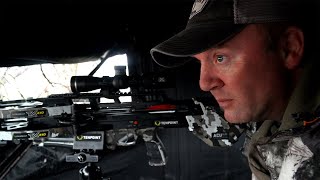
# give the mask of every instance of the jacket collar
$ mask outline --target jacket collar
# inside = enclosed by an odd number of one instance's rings
[[[293,92],[283,116],[279,130],[286,130],[297,127],[301,126],[303,122],[298,122],[294,120],[292,115],[295,113],[307,112],[311,113],[315,111],[317,107],[320,103],[320,95],[319,70],[319,66],[313,65],[311,63],[306,65],[302,73],[302,75],[294,91]]]

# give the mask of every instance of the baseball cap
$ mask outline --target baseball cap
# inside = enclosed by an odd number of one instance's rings
[[[166,67],[176,67],[186,63],[192,59],[191,56],[204,51],[216,45],[223,43],[238,33],[248,25],[253,23],[284,22],[289,21],[296,18],[296,14],[299,0],[195,0],[185,29],[172,37],[154,47],[150,51],[152,57],[155,62],[161,66]]]

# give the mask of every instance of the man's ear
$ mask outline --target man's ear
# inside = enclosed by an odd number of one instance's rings
[[[296,69],[301,63],[302,58],[304,50],[304,35],[301,29],[297,27],[291,26],[289,26],[282,35],[280,46],[281,54],[284,59],[285,66],[289,69]]]

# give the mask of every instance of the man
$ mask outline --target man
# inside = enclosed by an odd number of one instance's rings
[[[196,58],[201,64],[200,79],[199,83],[202,90],[211,92],[223,110],[226,120],[232,123],[241,123],[258,124],[258,130],[249,138],[249,142],[245,144],[245,154],[248,158],[249,164],[253,174],[253,179],[309,179],[320,178],[320,159],[319,155],[320,145],[319,118],[320,112],[317,108],[320,103],[320,90],[319,83],[315,83],[317,79],[318,62],[312,59],[312,55],[316,48],[313,49],[305,22],[309,12],[303,11],[304,7],[308,7],[310,12],[313,6],[302,2],[291,0],[196,0],[193,6],[186,29],[173,37],[151,49],[151,55],[158,64],[165,67],[174,67],[185,63],[188,57]]]

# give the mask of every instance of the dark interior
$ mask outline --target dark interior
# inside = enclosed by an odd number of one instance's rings
[[[182,68],[171,70],[163,69],[155,64],[151,59],[149,52],[152,47],[165,40],[184,28],[193,4],[193,0],[159,0],[155,1],[137,0],[132,1],[128,0],[34,0],[24,1],[12,0],[1,2],[0,11],[1,17],[1,40],[0,67],[6,67],[45,63],[70,63],[95,60],[101,56],[106,50],[113,48],[113,53],[127,53],[129,61],[129,73],[146,73],[152,71],[173,71],[176,79],[176,88],[173,93],[176,99],[190,98],[194,96],[209,96],[201,91],[198,85],[199,65],[191,62]],[[201,141],[185,128],[164,129],[160,135],[168,151],[169,160],[166,167],[152,167],[148,166],[145,147],[142,142],[133,147],[116,150],[107,154],[100,162],[103,171],[112,180],[196,180],[219,179],[251,179],[251,174],[243,156],[240,151],[243,141],[243,137],[233,148],[211,148]],[[40,149],[33,147],[17,167],[10,172],[6,179],[30,178],[35,179],[78,179],[78,169],[84,165],[72,165],[53,161],[52,168],[46,167],[41,169],[41,157],[38,153],[49,154],[56,158],[69,151],[65,149]],[[36,172],[30,174],[25,171]]]
[[[87,58],[98,57],[109,48],[117,43],[119,50],[126,50],[130,45],[142,51],[146,51],[184,27],[193,2],[189,0],[161,1],[155,1],[151,2],[142,0],[137,1],[115,0],[109,1],[95,0],[65,1],[61,0],[55,1],[41,1],[33,0],[28,2],[10,1],[1,6],[2,25],[1,41],[3,49],[1,54],[2,66],[19,65],[24,64],[29,60],[47,60],[53,62],[64,62],[71,57],[81,57],[81,59]]]

